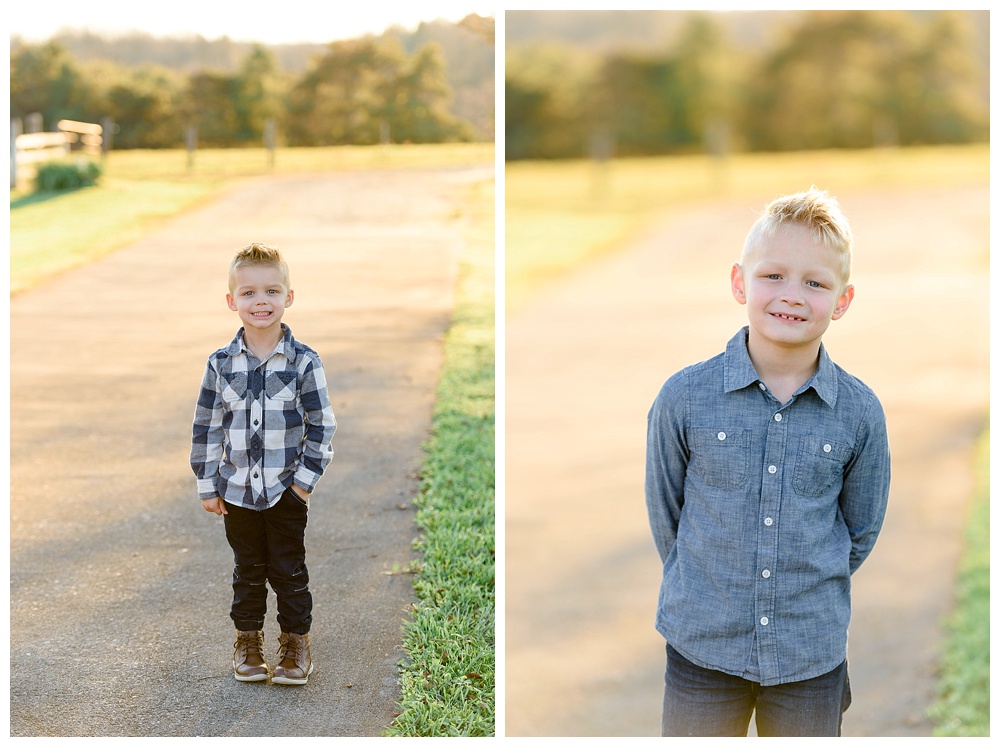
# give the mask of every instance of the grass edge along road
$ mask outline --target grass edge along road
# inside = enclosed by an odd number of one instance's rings
[[[466,218],[467,250],[462,260],[456,304],[445,340],[445,361],[438,387],[416,521],[421,533],[416,544],[423,560],[410,569],[419,602],[403,633],[407,659],[400,667],[401,711],[387,733],[400,736],[491,735],[495,729],[494,585],[495,523],[494,496],[494,183],[484,182],[470,187],[461,211]],[[22,288],[31,287],[58,272],[95,259],[127,244],[161,220],[208,199],[240,178],[258,175],[253,169],[240,170],[250,160],[245,153],[218,153],[216,166],[190,177],[175,171],[176,152],[127,153],[133,170],[127,180],[120,169],[125,157],[110,171],[110,184],[65,193],[34,196],[11,192],[11,223],[11,278],[19,277]],[[391,151],[368,148],[372,168],[446,166],[493,162],[492,147],[443,146],[439,151],[415,145]],[[330,170],[367,167],[362,150],[314,149],[304,171]],[[31,264],[24,259],[44,250],[55,254],[54,264]],[[58,227],[59,223],[74,225],[72,231]]]
[[[975,461],[976,485],[969,510],[964,536],[965,546],[958,567],[956,608],[945,622],[946,639],[939,667],[938,696],[929,713],[936,726],[933,736],[952,737],[989,736],[990,706],[990,671],[989,667],[990,635],[990,508],[989,501],[990,469],[990,432],[987,428],[977,444]]]
[[[422,470],[416,522],[422,533],[414,545],[422,557],[415,567],[414,587],[419,601],[404,628],[405,661],[401,666],[401,711],[386,736],[493,736],[495,732],[495,441],[494,268],[493,235],[494,191],[492,182],[473,187],[472,222],[461,270],[456,304],[445,342],[445,360],[438,387],[427,459]]]

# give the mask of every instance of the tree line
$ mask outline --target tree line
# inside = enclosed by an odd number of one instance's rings
[[[595,49],[536,40],[519,46],[508,43],[505,79],[506,159],[645,155],[700,152],[769,151],[978,142],[989,140],[988,64],[972,53],[974,30],[965,11],[803,11],[775,42],[752,48],[734,44],[716,14],[689,13],[674,43],[667,49]]]
[[[76,59],[59,40],[12,44],[10,68],[10,102],[12,119],[40,113],[46,130],[62,119],[91,122],[114,121],[114,148],[169,148],[183,145],[186,133],[195,130],[199,147],[261,146],[269,121],[276,130],[280,144],[296,146],[416,142],[457,142],[492,138],[492,128],[453,113],[453,93],[441,45],[432,40],[408,52],[399,36],[387,35],[329,43],[299,74],[280,68],[272,51],[262,44],[251,44],[234,71],[206,67],[190,70],[174,69],[155,63],[124,65],[108,59]]]

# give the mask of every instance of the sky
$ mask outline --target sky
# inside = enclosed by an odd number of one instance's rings
[[[125,3],[95,3],[78,0],[22,0],[6,12],[9,36],[18,35],[30,41],[42,41],[63,29],[84,30],[109,34],[120,34],[135,30],[158,36],[200,35],[209,40],[227,36],[234,41],[255,41],[267,44],[307,42],[323,43],[382,32],[394,24],[413,30],[423,21],[445,20],[455,22],[471,13],[494,16],[494,3],[474,0],[431,0],[412,2],[379,2],[375,0],[357,0],[341,3],[325,3],[314,0],[244,0],[240,2],[225,0],[177,0]]]

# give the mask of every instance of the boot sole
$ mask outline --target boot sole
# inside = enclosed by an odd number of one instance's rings
[[[241,675],[237,673],[234,673],[234,677],[237,681],[244,682],[250,682],[265,681],[269,678],[267,673],[263,673],[251,675]]]
[[[295,679],[278,676],[272,676],[271,682],[274,684],[293,685],[295,686],[307,684],[309,675],[313,673],[314,668],[311,663],[309,670],[304,678],[300,679]]]

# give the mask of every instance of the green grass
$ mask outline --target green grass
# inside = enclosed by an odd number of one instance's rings
[[[704,155],[613,160],[602,166],[586,161],[554,162],[512,162],[505,169],[505,202],[506,310],[515,311],[546,283],[585,261],[619,247],[654,221],[699,201],[729,197],[746,197],[760,202],[752,206],[760,209],[769,198],[807,188],[812,184],[836,194],[849,189],[931,185],[960,185],[989,182],[989,146],[960,146],[881,151],[831,151],[778,154],[739,154],[722,163]]]
[[[494,585],[495,560],[494,459],[494,323],[493,184],[478,186],[452,323],[445,342],[445,362],[439,385],[418,504],[417,523],[421,533],[415,545],[420,554],[413,585],[419,601],[404,630],[405,661],[400,665],[401,712],[385,735],[390,736],[495,736],[495,608]]]
[[[196,151],[191,168],[185,150],[111,151],[104,164],[104,176],[98,185],[67,192],[31,193],[29,184],[22,184],[10,194],[11,293],[22,291],[57,274],[115,251],[155,227],[160,221],[209,198],[236,181],[263,175],[378,168],[418,168],[493,162],[492,145],[464,144],[456,145],[431,145],[278,149],[272,169],[266,149],[221,149]]]
[[[940,675],[937,698],[929,713],[935,724],[934,735],[948,737],[989,736],[990,703],[989,692],[990,683],[989,656],[990,576],[989,513],[989,431],[981,438],[975,464],[977,485],[965,531],[965,546],[958,573],[956,608],[946,623],[947,637],[939,667]]]

